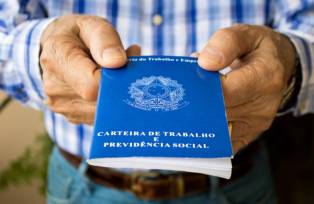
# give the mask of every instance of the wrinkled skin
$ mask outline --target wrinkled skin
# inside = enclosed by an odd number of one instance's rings
[[[232,71],[222,78],[222,82],[228,119],[232,124],[232,138],[233,148],[236,153],[256,138],[259,134],[268,129],[275,117],[285,89],[294,72],[296,54],[293,46],[287,37],[264,26],[242,25],[236,25],[218,31],[211,37],[203,50],[194,54],[198,59],[199,66],[207,70],[216,71],[228,66],[232,67]],[[42,50],[40,60],[43,73],[43,83],[45,92],[48,98],[46,104],[55,112],[64,115],[70,122],[78,124],[93,124],[100,76],[100,67],[118,68],[126,64],[128,55],[140,55],[140,47],[135,45],[125,50],[122,45],[119,35],[111,25],[106,20],[95,16],[70,15],[61,17],[49,24],[42,36],[41,43]]]

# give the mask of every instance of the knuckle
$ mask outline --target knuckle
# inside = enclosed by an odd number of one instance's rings
[[[98,28],[100,26],[111,26],[111,24],[105,19],[101,17],[97,16],[89,15],[87,15],[82,17],[81,25],[87,25],[95,29],[96,28]]]
[[[66,105],[65,106],[62,102],[61,104],[60,101],[58,97],[51,97],[50,95],[48,102],[49,100],[48,104],[47,104],[50,109],[51,110],[56,113],[61,114],[65,116],[70,114],[71,113],[71,109]]]
[[[67,56],[71,52],[79,47],[77,43],[73,43],[73,36],[61,35],[55,35],[50,38],[44,43],[43,48],[43,55],[41,58],[41,62],[45,63],[56,64],[59,66],[63,66],[64,64],[64,60]]]
[[[248,137],[244,136],[238,136],[240,137],[236,137],[232,138],[232,143],[236,143],[239,149],[240,149],[244,147],[250,143],[250,141]]]
[[[278,106],[273,103],[274,102],[268,102],[267,100],[268,104],[260,107],[258,111],[256,111],[256,115],[257,125],[262,124],[265,122],[269,121],[273,121],[274,117],[275,118],[278,107]]]
[[[57,96],[59,91],[59,84],[54,80],[52,79],[54,78],[49,72],[45,71],[43,73],[43,89],[47,96]]]
[[[55,58],[57,52],[56,49],[55,43],[53,39],[51,38],[47,40],[46,41],[42,46],[42,51],[40,55],[39,61],[42,68],[50,70],[53,69],[54,66],[52,65],[55,63],[53,59]]]
[[[59,105],[55,104],[56,105],[51,105],[49,106],[52,111],[56,113],[58,113],[64,115],[68,114],[68,109]]]
[[[87,57],[88,57],[86,53],[82,51],[81,47],[78,45],[71,43],[73,44],[68,43],[70,44],[65,44],[64,52],[63,56],[59,58],[60,60],[59,64],[60,63],[64,68],[75,68],[78,66],[80,66],[80,62]]]
[[[49,59],[45,57],[40,57],[39,61],[40,63],[40,65],[43,71],[46,70],[51,70],[53,66],[51,66],[51,62],[50,59]]]
[[[89,77],[87,76],[84,84],[78,84],[77,89],[79,93],[79,94],[83,100],[88,101],[94,101],[97,99],[99,87],[98,81],[95,80],[95,77],[91,76]]]
[[[232,25],[231,28],[234,29],[243,30],[247,30],[251,28],[253,26],[248,24],[242,23],[236,23]]]
[[[56,25],[57,23],[61,23],[59,24],[63,23],[65,21],[71,21],[75,19],[79,18],[82,16],[79,14],[66,14],[62,16],[61,16],[55,20]]]
[[[242,143],[243,146],[245,146],[249,144],[250,143],[250,139],[247,137],[242,137],[238,138],[238,141]]]
[[[252,123],[251,119],[248,117],[243,117],[239,120],[238,127],[239,131],[243,133],[243,134],[247,134],[253,131],[254,129],[254,125]]]
[[[273,119],[272,121],[270,118],[266,118],[260,122],[259,129],[261,131],[265,131],[269,129],[271,127],[272,123]]]
[[[250,88],[254,87],[255,83],[255,80],[250,80],[252,79],[256,79],[257,74],[254,68],[248,67],[241,69],[238,70],[239,74],[236,76],[237,78],[235,79],[235,76],[228,78],[227,76],[225,84],[227,84],[226,89],[227,93],[231,94],[241,94],[240,92],[251,90]]]
[[[48,56],[52,54],[56,54],[57,53],[56,50],[56,44],[58,41],[58,37],[54,36],[49,37],[51,38],[46,39],[44,43],[43,44],[43,48],[42,46],[43,52],[44,50],[47,56]]]
[[[270,58],[267,61],[265,58],[259,57],[257,58],[255,64],[256,62],[258,68],[258,72],[256,77],[259,77],[259,80],[262,81],[265,86],[272,92],[280,92],[283,90],[284,86],[284,76],[283,71],[284,73],[284,68],[282,64],[278,63],[277,61]]]
[[[255,61],[246,65],[242,69],[238,70],[243,72],[239,75],[240,80],[244,82],[246,82],[245,85],[249,90],[252,90],[257,91],[263,88],[264,85],[260,85],[263,84],[269,84],[269,80],[272,75],[267,73],[266,69],[264,69],[263,65],[260,65],[261,63],[264,64],[263,63],[260,59],[256,59]],[[263,72],[265,73],[260,73]]]
[[[219,30],[213,35],[216,37],[218,37],[218,39],[222,39],[227,41],[228,42],[233,42],[237,41],[239,37],[238,36],[238,35],[236,31],[232,29],[225,28],[220,30]]]
[[[247,133],[250,132],[252,132],[253,128],[253,127],[249,119],[246,119],[240,122],[242,122],[241,125],[242,123],[241,129]]]
[[[49,55],[47,55],[47,52],[43,50],[40,56],[39,61],[41,67],[45,69],[50,69],[51,65],[51,60]]]
[[[70,101],[70,106],[75,109],[76,107],[80,107],[81,103],[80,100],[76,99]]]
[[[83,118],[80,114],[76,113],[71,113],[73,114],[66,114],[65,116],[68,121],[74,124],[81,124],[85,122],[84,116]]]
[[[263,63],[261,59],[259,58],[258,58],[252,63],[247,64],[243,70],[242,76],[245,78],[249,77],[255,80],[258,80],[261,75],[260,76],[259,69],[263,67]],[[261,63],[262,65],[260,65]]]
[[[53,85],[52,84],[48,82],[44,82],[43,85],[44,92],[45,92],[47,96],[51,96],[55,95],[52,93],[55,93],[51,90],[53,90]]]
[[[61,35],[57,35],[53,36],[47,40],[47,42],[43,45],[43,49],[46,49],[48,55],[60,56],[59,53],[63,55],[64,54],[71,51],[73,49],[80,48],[81,50],[82,46],[78,41],[78,37],[73,35],[67,35],[63,34]]]
[[[67,120],[71,123],[78,125],[81,124],[81,121],[75,118],[71,118],[73,117],[69,118],[67,116]]]
[[[250,87],[254,87],[258,89],[260,87],[257,87],[257,86],[261,80],[261,75],[259,73],[257,68],[253,66],[249,68],[248,67],[247,71],[243,72],[242,79],[243,81],[247,81],[246,87],[247,85],[248,89]]]
[[[47,75],[50,75],[46,73],[48,72],[43,72],[43,89],[45,93],[49,96],[52,96],[54,91],[53,91],[55,88],[55,84],[51,81],[49,76]]]
[[[90,87],[87,87],[81,90],[81,94],[80,94],[83,99],[87,101],[93,101],[97,99],[97,91],[99,89],[93,86],[88,86]]]
[[[87,55],[79,50],[79,47],[74,45],[69,45],[69,49],[65,54],[65,62],[68,64],[72,64],[76,62],[80,62],[83,59],[87,57]]]

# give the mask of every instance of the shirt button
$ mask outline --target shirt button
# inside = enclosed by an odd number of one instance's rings
[[[157,14],[153,16],[152,21],[155,26],[158,26],[162,24],[163,18],[161,15]]]

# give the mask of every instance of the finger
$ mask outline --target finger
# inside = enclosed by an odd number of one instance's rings
[[[232,126],[232,130],[231,135],[232,141],[239,141],[243,144],[247,144],[252,141],[256,139],[259,134],[267,130],[271,125],[273,120],[266,117],[260,116],[256,116],[258,117],[246,117],[239,119],[235,121],[231,121]]]
[[[69,122],[76,124],[84,124],[93,125],[94,121],[94,117],[92,114],[91,116],[85,115],[67,115],[66,118]]]
[[[232,126],[231,136],[235,138],[242,136],[240,135],[245,135],[253,131],[251,125],[246,121],[245,120],[241,121],[240,120],[238,121],[233,121],[231,122]]]
[[[46,101],[46,103],[50,109],[54,112],[67,116],[82,118],[86,118],[89,119],[94,117],[96,106],[96,102],[88,102],[78,98],[63,97],[63,98],[58,97],[58,98],[53,97],[49,97]]]
[[[198,58],[200,54],[199,52],[194,52],[189,56],[192,57]]]
[[[273,95],[260,96],[253,101],[250,101],[241,105],[229,107],[226,107],[226,112],[228,120],[231,121],[239,120],[251,117],[256,119],[261,118],[267,118],[271,119],[271,118],[275,117],[276,114],[280,103],[280,98],[277,94],[273,94]]]
[[[262,53],[258,51],[254,51],[246,56],[241,63],[241,67],[238,67],[230,72],[224,77],[222,79],[222,84],[225,100],[226,106],[235,106],[243,104],[254,100],[262,94],[260,93],[267,94],[265,91],[270,86],[274,86],[274,83],[271,83],[276,74],[271,70],[267,64],[266,59],[268,59],[270,64],[272,60],[267,54]],[[269,90],[273,90],[272,88]]]
[[[73,98],[78,96],[76,92],[67,84],[63,81],[57,78],[54,74],[50,73],[46,70],[44,70],[43,73],[42,78],[43,76],[43,87],[45,92],[48,97],[58,97],[56,96],[63,97],[67,96],[69,97],[73,97]]]
[[[247,145],[241,141],[236,140],[232,140],[232,147],[234,155],[236,154]]]
[[[243,68],[235,71],[233,71],[228,74],[224,77],[221,78],[222,84],[225,103],[226,107],[231,107],[241,105],[250,101],[254,101],[258,96],[259,92],[255,89],[259,88],[257,86],[257,82],[258,84],[257,78],[254,78],[254,71],[251,70],[253,69],[247,69]]]
[[[255,140],[261,133],[262,132],[253,132],[251,133],[242,135],[235,137],[232,136],[231,138],[232,146],[234,154],[235,154],[244,148]]]
[[[100,70],[89,57],[86,53],[81,50],[77,50],[75,54],[74,50],[72,56],[64,73],[64,77],[66,81],[70,84],[74,91],[75,91],[84,99],[90,101],[94,101],[97,99],[100,77]]]
[[[98,64],[107,68],[115,68],[123,66],[127,61],[127,57],[124,49],[122,43],[118,34],[112,25],[103,19],[99,17],[91,16],[82,16],[77,22],[79,29],[79,34],[81,38],[90,50],[91,54],[93,58]]]
[[[238,120],[241,118],[251,116],[253,113],[253,111],[256,112],[261,108],[255,103],[257,102],[253,101],[251,102],[250,102],[235,106],[231,106],[231,107],[226,105],[226,112],[228,120],[229,121],[233,121]]]
[[[231,136],[231,140],[233,152],[236,153],[238,152],[249,144],[254,140],[252,135],[251,134],[253,133],[248,133],[237,135],[234,134],[234,132]],[[258,133],[255,134],[258,135]]]
[[[210,39],[205,47],[201,52],[198,61],[199,64],[202,68],[213,71],[216,71],[228,66],[236,59],[248,53],[257,48],[260,39],[260,35],[257,29],[246,25],[239,25],[228,28],[222,29],[216,32]]]
[[[49,74],[54,75],[65,82],[68,85],[79,95],[84,99],[93,101],[97,99],[98,89],[98,85],[100,77],[100,70],[95,62],[90,58],[89,54],[85,52],[85,47],[82,42],[72,36],[65,36],[64,35],[51,38],[45,44],[43,48],[43,52],[41,58],[41,63],[45,64],[45,69]]]
[[[141,47],[138,45],[131,45],[131,46],[127,48],[126,52],[127,56],[140,56],[141,54]]]

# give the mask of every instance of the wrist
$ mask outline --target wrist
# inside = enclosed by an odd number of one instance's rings
[[[300,60],[296,49],[294,45],[291,41],[289,37],[283,34],[281,34],[284,39],[284,41],[286,45],[282,47],[283,51],[284,52],[286,53],[285,58],[285,65],[286,71],[285,69],[286,75],[285,80],[286,86],[285,90],[287,90],[293,81],[293,77],[294,78],[300,63]]]
[[[301,87],[302,77],[302,73],[300,61],[299,57],[297,56],[295,60],[294,70],[293,74],[290,78],[285,89],[283,93],[283,96],[280,104],[278,113],[281,114],[288,112],[291,109],[296,105],[298,97],[298,93],[299,93]]]

